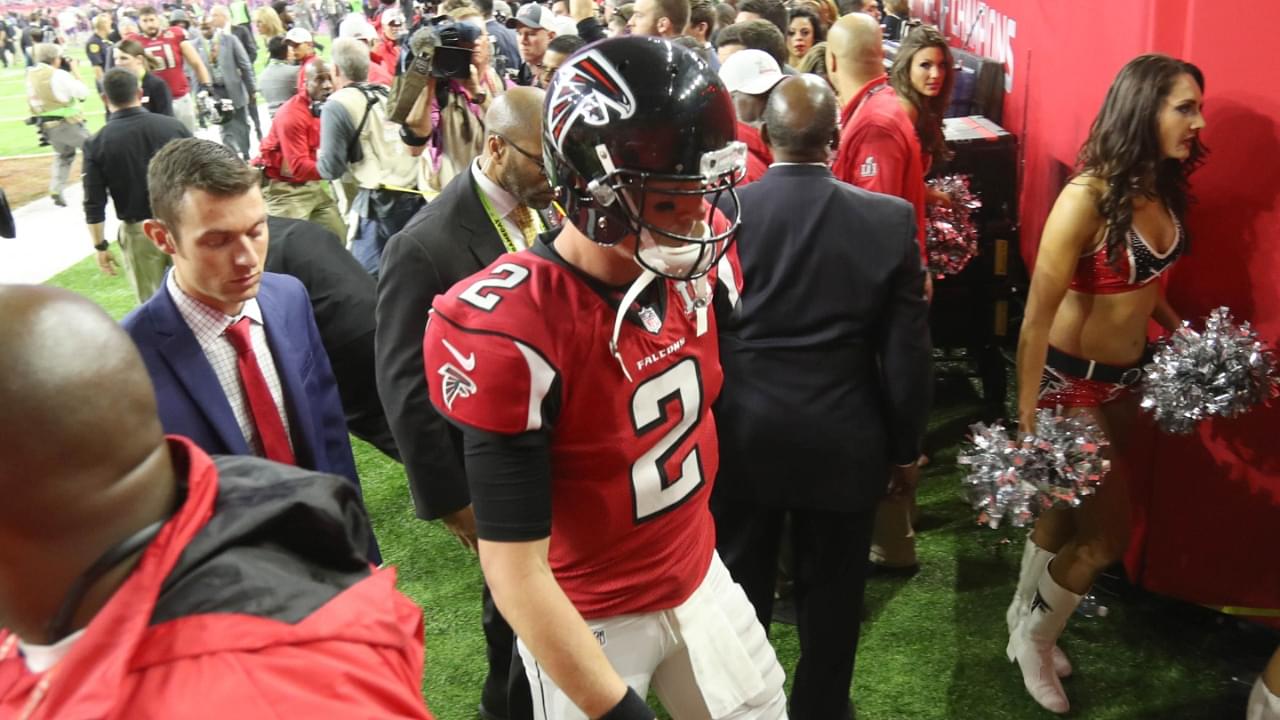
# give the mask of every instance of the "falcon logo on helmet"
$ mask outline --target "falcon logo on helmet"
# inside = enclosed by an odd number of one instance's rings
[[[633,116],[636,109],[636,101],[631,89],[612,65],[598,50],[592,50],[566,62],[557,72],[558,78],[547,104],[550,133],[558,150],[562,148],[561,141],[579,120],[596,127],[606,126],[612,119],[625,120]]]

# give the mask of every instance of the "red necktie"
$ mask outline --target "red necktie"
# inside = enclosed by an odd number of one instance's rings
[[[296,466],[296,460],[290,444],[282,418],[252,347],[250,336],[250,318],[243,317],[228,327],[225,334],[237,352],[237,365],[251,414],[259,434],[265,458]]]

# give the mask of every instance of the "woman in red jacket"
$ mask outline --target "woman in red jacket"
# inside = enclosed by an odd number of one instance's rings
[[[1186,249],[1185,215],[1188,205],[1188,176],[1201,162],[1205,152],[1198,135],[1205,123],[1202,113],[1203,74],[1192,64],[1154,53],[1131,60],[1115,78],[1079,156],[1079,171],[1062,190],[1046,222],[1033,273],[1017,352],[1018,416],[1022,433],[1035,432],[1037,408],[1064,408],[1066,412],[1090,415],[1110,440],[1112,469],[1097,493],[1075,508],[1055,508],[1041,515],[1026,545],[1017,591],[1007,615],[1010,632],[1008,657],[1021,666],[1025,686],[1034,699],[1051,712],[1067,712],[1069,704],[1059,677],[1071,671],[1056,642],[1072,613],[1101,570],[1119,560],[1128,543],[1130,520],[1125,454],[1138,403],[1130,388],[1140,377],[1149,319],[1171,331],[1181,323],[1156,281]]]

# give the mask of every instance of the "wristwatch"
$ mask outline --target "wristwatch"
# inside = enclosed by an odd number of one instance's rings
[[[94,249],[99,252],[103,252],[107,251],[109,247],[109,243],[107,240],[103,240],[103,241],[95,245]]]

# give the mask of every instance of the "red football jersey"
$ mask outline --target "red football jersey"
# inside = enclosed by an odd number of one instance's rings
[[[151,71],[163,80],[169,87],[175,100],[189,93],[189,83],[185,73],[185,64],[181,49],[181,43],[186,40],[185,33],[180,27],[172,26],[163,30],[153,39],[141,33],[132,34],[129,38],[140,42],[148,55],[159,61],[161,68]]]
[[[622,324],[615,358],[610,347],[616,309],[544,246],[504,257],[436,299],[424,340],[425,370],[433,404],[452,421],[489,432],[511,435],[550,428],[552,513],[549,562],[560,585],[584,618],[596,618],[669,609],[683,603],[704,577],[716,542],[707,500],[718,468],[718,443],[711,407],[723,386],[714,316],[709,307],[698,311],[689,283],[655,280],[665,297],[664,309],[643,311]],[[560,408],[549,418],[546,407]]]

